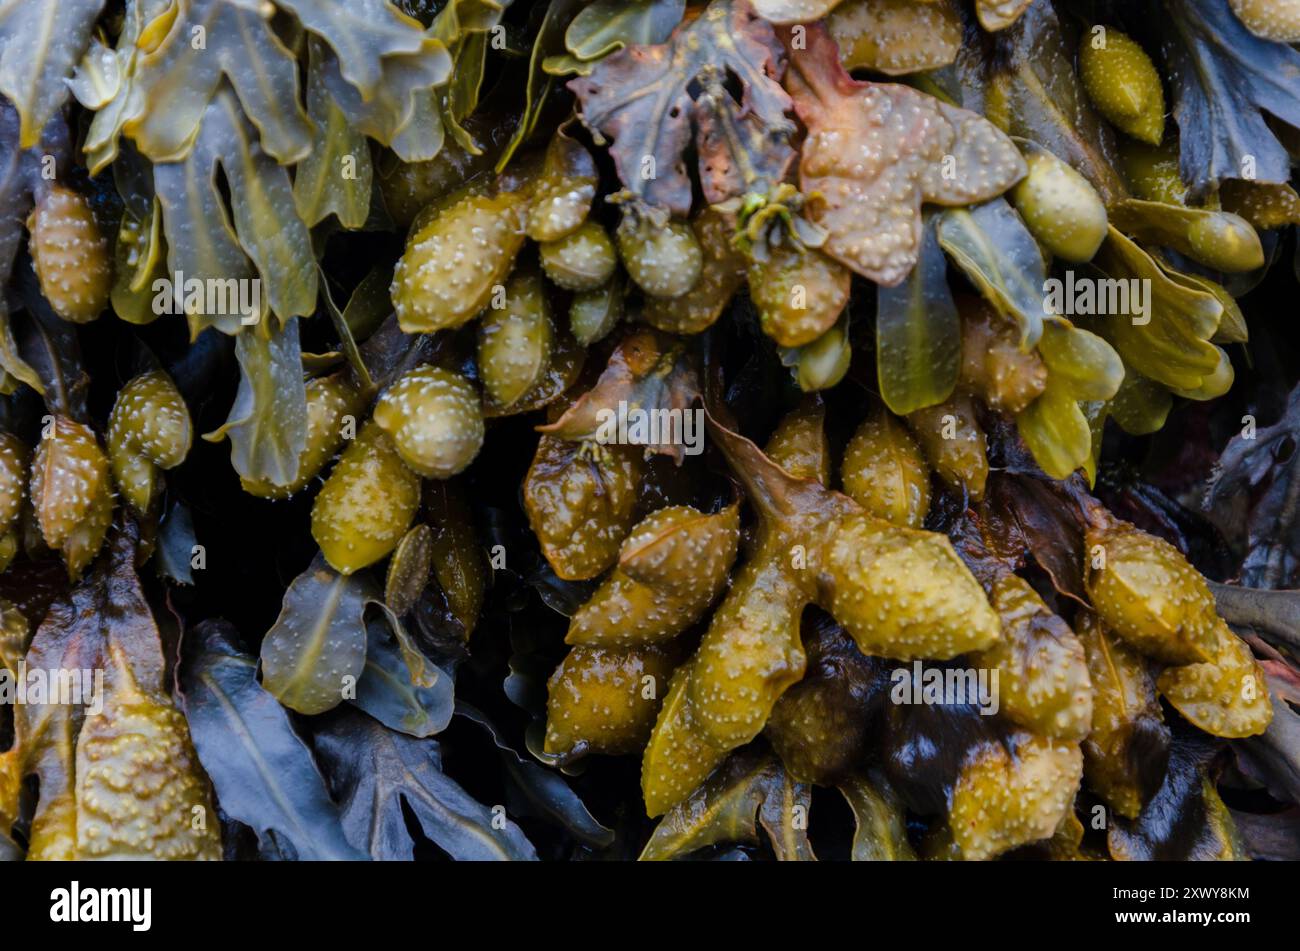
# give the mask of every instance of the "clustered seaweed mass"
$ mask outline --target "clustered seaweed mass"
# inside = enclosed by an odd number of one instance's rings
[[[1293,324],[1300,108],[1300,8],[1288,0],[591,0],[273,0],[16,0],[0,8],[0,447],[0,851],[13,858],[651,858],[1104,859],[1276,857],[1287,803],[1300,803],[1298,506],[1299,370]],[[939,691],[995,679],[992,694]],[[88,704],[62,702],[84,673]]]

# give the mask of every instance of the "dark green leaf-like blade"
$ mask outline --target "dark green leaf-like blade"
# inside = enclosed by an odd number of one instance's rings
[[[293,581],[284,595],[282,611],[260,645],[264,688],[286,706],[303,714],[316,714],[334,708],[356,689],[366,663],[367,634],[363,617],[371,589],[362,575],[340,575],[329,568],[319,554],[311,566]]]
[[[1079,171],[1095,186],[1107,204],[1125,195],[1126,189],[1116,170],[1120,165],[1114,131],[1100,120],[1087,99],[1073,67],[1075,51],[1052,3],[1034,3],[1027,10],[1018,29],[1008,68],[990,78],[985,94],[985,113],[1009,134],[1034,141]]]
[[[211,442],[230,437],[232,465],[245,480],[268,479],[278,485],[289,485],[297,478],[299,462],[307,438],[307,406],[297,322],[295,318],[267,339],[255,327],[237,336],[235,349],[241,370],[241,381],[227,421],[218,430],[203,437]]]
[[[504,12],[514,0],[449,0],[435,19],[430,30],[445,40],[448,35],[456,36],[464,32],[487,32],[499,23]]]
[[[440,104],[445,122],[455,137],[457,144],[472,154],[478,154],[478,146],[472,134],[461,124],[475,111],[479,102],[487,60],[489,41],[487,33],[471,33],[464,37],[452,52],[455,63],[451,77],[443,92]]]
[[[1033,347],[1041,336],[1043,323],[1043,289],[1046,271],[1039,246],[1018,215],[1004,199],[999,198],[985,204],[942,210],[938,216],[937,235],[940,244],[999,313],[1019,324],[1021,349]]]
[[[453,684],[450,676],[418,654],[412,655],[413,645],[404,649],[384,619],[374,618],[366,625],[367,635],[364,668],[353,704],[389,728],[417,737],[429,737],[442,731],[450,721],[454,707]]]
[[[43,176],[49,155],[60,165],[66,160],[70,147],[67,125],[60,117],[51,121],[34,147],[24,149],[20,143],[20,120],[18,112],[7,102],[0,98],[0,276],[7,281],[13,266],[14,259],[23,241],[24,223],[33,203],[33,195],[49,185]]]
[[[403,803],[413,812],[425,835],[456,860],[536,860],[536,851],[516,824],[471,798],[461,787],[443,773],[436,741],[420,740],[390,730],[358,712],[343,707],[328,717],[315,735],[315,746],[343,809],[343,825],[350,841],[376,859],[411,859],[414,850],[403,812]]]
[[[1149,312],[1135,321],[1135,315],[1117,314],[1079,321],[1080,325],[1104,338],[1128,364],[1147,377],[1177,390],[1193,391],[1219,367],[1220,351],[1208,341],[1214,336],[1223,314],[1223,307],[1213,295],[1171,280],[1148,254],[1113,227],[1093,262],[1109,278],[1130,282],[1136,281],[1145,294]]]
[[[499,47],[497,30],[502,15],[511,0],[454,0],[445,5],[434,19],[429,32],[445,44],[453,63],[449,79],[434,103],[425,107],[430,112],[430,121],[439,119],[453,135],[458,146],[470,155],[480,157],[483,153],[475,135],[464,124],[477,108],[486,67],[489,47]],[[409,137],[403,134],[395,144],[395,149],[406,149]],[[508,135],[514,135],[514,128],[503,130]]]
[[[311,122],[300,105],[296,61],[271,26],[272,5],[228,0],[179,0],[176,11],[156,47],[135,61],[135,82],[122,128],[144,155],[156,162],[175,162],[186,158],[195,142],[209,105],[227,80],[259,133],[262,148],[277,161],[291,163],[305,157],[311,147]],[[144,29],[153,30],[170,14],[164,13]]]
[[[21,145],[25,148],[37,145],[47,122],[52,118],[69,95],[66,80],[88,44],[94,25],[105,0],[63,0],[40,2],[25,0],[4,0],[0,5],[0,91],[17,109],[21,116]]]
[[[206,292],[198,312],[190,314],[192,321],[202,318],[230,334],[259,318],[267,306],[284,322],[294,316],[313,314],[316,305],[317,275],[308,229],[298,214],[288,173],[258,146],[253,129],[229,90],[222,90],[208,105],[193,150],[184,161],[155,165],[155,188],[163,208],[169,270],[189,284],[192,278],[203,282],[204,289],[226,289],[221,296]],[[225,174],[232,200],[229,214],[215,177],[218,163]],[[231,283],[251,280],[257,274],[261,283],[254,285]],[[257,305],[259,314],[246,313],[244,305]]]
[[[533,132],[554,80],[543,70],[543,64],[548,52],[558,52],[562,47],[564,33],[578,10],[579,4],[574,0],[556,0],[547,7],[534,41],[530,56],[528,76],[526,83],[522,118],[511,138],[506,145],[496,165],[497,172],[503,171],[518,148]]]
[[[918,858],[907,839],[905,817],[892,797],[861,776],[850,776],[840,783],[839,790],[849,805],[854,815],[856,827],[853,839],[851,855],[853,861],[910,861]]]
[[[382,390],[403,374],[424,362],[431,362],[437,356],[446,337],[427,334],[410,335],[401,331],[396,315],[390,312],[361,347],[361,354],[373,383]],[[381,290],[386,300],[388,292],[386,287]]]
[[[0,98],[0,278],[7,282],[24,236],[24,221],[32,206],[34,193],[48,185],[41,176],[46,154],[60,161],[65,158],[69,147],[67,127],[60,118],[51,121],[35,148],[23,149],[20,143],[20,118],[13,106]],[[15,330],[15,317],[11,317],[6,300],[0,298],[0,369],[10,376],[30,386],[43,396],[47,393],[42,374],[24,359]],[[72,336],[73,354],[77,354],[74,331],[66,331]],[[46,362],[47,367],[57,366],[57,361]]]
[[[17,358],[34,374],[40,385],[33,387],[43,395],[47,407],[52,411],[83,422],[88,419],[87,401],[90,379],[85,369],[76,326],[58,317],[41,294],[33,270],[24,265],[16,279],[25,311],[10,316],[9,320],[17,347]]]
[[[392,282],[393,267],[386,263],[379,263],[372,268],[355,288],[342,311],[342,317],[355,341],[363,341],[369,338],[392,313],[392,307],[389,289]]]
[[[385,580],[383,602],[396,617],[406,615],[415,605],[432,577],[432,565],[434,533],[428,524],[418,523],[408,531],[391,555]]]
[[[322,777],[307,747],[294,731],[285,710],[255,682],[256,662],[238,648],[233,628],[224,621],[206,621],[185,635],[180,679],[183,707],[199,757],[213,783],[224,811],[255,830],[265,844],[269,838],[290,844],[300,859],[366,859],[366,854],[350,845],[344,834],[338,807],[330,799]]]
[[[369,214],[373,171],[368,144],[363,134],[353,127],[325,89],[319,53],[313,51],[308,76],[308,111],[316,126],[312,151],[296,168],[293,186],[294,199],[299,214],[308,226],[314,226],[333,213],[346,228],[357,229],[365,224]]]
[[[44,385],[36,371],[22,358],[13,329],[7,304],[0,296],[0,367],[8,377],[28,385],[43,396],[45,392]]]
[[[1294,127],[1300,127],[1300,54],[1289,46],[1257,38],[1239,21],[1226,0],[1164,0],[1164,15],[1154,18],[1162,30],[1162,50],[1172,86],[1174,114],[1179,126],[1180,172],[1193,195],[1202,195],[1226,179],[1247,178],[1270,183],[1288,183],[1292,164],[1287,151],[1265,120],[1265,112]]]
[[[391,147],[404,162],[431,160],[441,148],[444,137],[443,121],[438,112],[437,96],[432,87],[445,83],[452,71],[452,57],[439,42],[435,52],[392,56],[383,60],[384,78],[375,95],[368,99],[343,78],[337,57],[331,52],[323,53],[321,60],[325,85],[334,101],[356,129]]]
[[[960,319],[946,279],[946,261],[936,235],[936,216],[927,214],[918,263],[903,283],[895,287],[879,287],[877,295],[877,372],[881,395],[892,412],[901,415],[942,402],[951,394],[957,382],[960,366]]]
[[[664,42],[681,19],[685,9],[685,0],[648,0],[636,3],[628,3],[617,0],[597,0],[578,14],[570,24],[565,34],[565,44],[570,54],[584,61],[598,59],[618,49],[631,45],[651,45]]]
[[[339,310],[331,292],[328,278],[323,267],[319,267],[319,285],[323,302],[337,333],[342,351],[352,369],[363,392],[374,393],[374,384],[353,333],[352,327],[343,311]],[[387,288],[385,288],[385,301],[387,301]],[[363,281],[363,287],[369,277]],[[353,292],[355,301],[357,292]],[[357,288],[360,293],[364,288]],[[351,307],[351,299],[347,306]]]
[[[439,109],[448,129],[452,132],[458,146],[475,157],[482,154],[475,136],[462,124],[477,108],[487,62],[489,43],[488,31],[497,27],[506,3],[479,3],[454,0],[444,7],[433,20],[430,32],[446,45],[454,65],[449,79],[439,98]]]
[[[326,40],[334,50],[339,60],[341,75],[367,99],[373,98],[384,78],[382,58],[404,54],[427,54],[441,46],[427,35],[418,21],[402,13],[389,0],[349,0],[345,4],[332,0],[279,0],[279,5],[293,11],[306,28]]]
[[[811,806],[811,785],[795,782],[785,770],[780,769],[780,782],[773,782],[759,809],[759,819],[779,861],[812,861],[816,859],[807,835]]]
[[[806,823],[808,789],[789,782],[780,763],[770,756],[741,753],[728,758],[689,798],[673,808],[660,822],[640,856],[640,860],[664,860],[680,857],[712,844],[757,842],[756,818],[761,818],[779,858],[811,857],[804,834],[794,828],[794,806],[803,805]]]
[[[171,504],[159,525],[155,558],[159,575],[175,583],[192,586],[194,580],[191,566],[196,542],[192,516],[188,505],[179,499]]]
[[[573,791],[560,773],[543,767],[534,761],[523,756],[507,743],[496,728],[483,713],[462,701],[456,703],[456,714],[476,723],[488,733],[497,747],[508,775],[532,809],[540,815],[560,824],[580,840],[595,848],[606,848],[614,842],[615,833],[595,819],[582,801]]]

